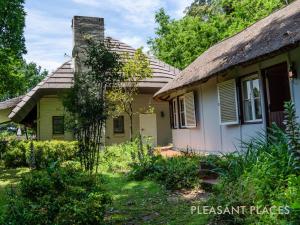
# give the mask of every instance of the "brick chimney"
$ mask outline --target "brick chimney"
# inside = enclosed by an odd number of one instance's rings
[[[74,64],[75,66],[75,70],[77,73],[79,66],[79,61],[83,59],[84,59],[83,48],[86,44],[85,37],[88,36],[92,38],[97,42],[104,41],[104,19],[102,18],[94,17],[78,16],[74,16],[72,21],[73,35],[73,50],[72,55],[75,60]]]

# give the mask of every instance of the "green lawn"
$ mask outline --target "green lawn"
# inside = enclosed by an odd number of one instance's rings
[[[17,184],[22,174],[29,172],[29,169],[27,168],[5,169],[3,166],[0,166],[0,218],[3,213],[5,209],[5,206],[7,202],[6,194],[8,188]]]
[[[113,197],[113,205],[110,211],[107,219],[110,223],[115,225],[134,224],[140,224],[138,225],[146,224],[183,225],[181,224],[190,225],[197,225],[206,224],[207,220],[203,215],[191,215],[190,208],[193,205],[198,205],[202,202],[193,201],[195,202],[181,200],[181,198],[171,197],[169,193],[165,189],[165,188],[151,181],[128,181],[125,175],[118,173],[114,174],[105,174],[105,186],[111,193]]]

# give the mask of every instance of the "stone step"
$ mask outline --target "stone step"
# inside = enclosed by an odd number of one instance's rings
[[[213,185],[215,185],[219,183],[219,180],[217,179],[204,179],[203,178],[202,183]]]

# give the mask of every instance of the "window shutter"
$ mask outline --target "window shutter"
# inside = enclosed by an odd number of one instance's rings
[[[186,127],[188,128],[192,128],[196,127],[196,123],[195,108],[194,97],[194,93],[192,92],[190,92],[184,95],[185,107],[185,113]]]
[[[237,94],[235,78],[230,80],[226,81],[218,84],[218,93],[219,107],[220,121],[221,125],[239,124],[238,114],[237,99]]]

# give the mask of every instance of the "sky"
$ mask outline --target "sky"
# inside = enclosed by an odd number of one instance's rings
[[[154,18],[155,12],[163,7],[172,18],[179,18],[183,16],[183,11],[194,0],[25,0],[26,21],[25,34],[27,53],[25,57],[28,63],[32,61],[51,72],[70,58],[73,42],[72,37],[71,20],[74,15],[103,17],[105,25],[105,36],[110,36],[122,41],[136,48],[143,46],[145,51],[149,49],[146,44],[148,39],[155,36],[155,28],[156,26]]]

